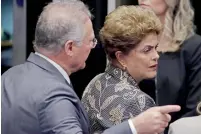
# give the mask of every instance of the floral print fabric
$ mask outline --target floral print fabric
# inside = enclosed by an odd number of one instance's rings
[[[109,65],[104,73],[100,74],[93,79],[88,85],[85,90],[83,94],[82,101],[87,112],[89,117],[91,128],[91,133],[100,133],[106,129],[112,126],[120,123],[132,117],[134,117],[151,107],[155,106],[154,100],[149,96],[140,90],[136,82],[127,72],[113,66]]]

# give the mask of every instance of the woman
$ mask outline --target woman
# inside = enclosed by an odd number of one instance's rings
[[[144,9],[139,7],[131,6],[121,6],[112,12],[107,16],[103,27],[100,31],[100,35],[101,41],[104,46],[105,51],[109,60],[109,64],[104,73],[97,76],[89,83],[84,92],[83,96],[82,101],[89,116],[91,127],[92,133],[97,132],[101,132],[107,128],[120,123],[126,120],[139,114],[149,108],[155,106],[154,100],[149,96],[143,92],[139,89],[138,84],[141,80],[155,77],[156,73],[157,61],[159,57],[156,49],[158,42],[158,35],[161,29],[161,25],[160,21],[154,13],[150,10]]]
[[[193,21],[194,13],[189,0],[138,0],[139,5],[146,8],[151,8],[159,18],[163,25],[163,31],[160,36],[158,48],[157,49],[160,53],[160,55],[156,82],[156,100],[159,105],[176,104],[180,105],[182,109],[180,112],[172,114],[172,122],[182,117],[191,116],[197,115],[195,110],[197,104],[201,98],[201,37],[195,34]]]
[[[197,106],[197,114],[198,112],[199,116],[190,117],[186,117],[178,120],[171,124],[170,123],[169,133],[167,134],[201,134],[201,101]]]

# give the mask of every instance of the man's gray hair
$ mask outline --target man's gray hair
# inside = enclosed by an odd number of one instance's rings
[[[76,41],[78,45],[82,44],[80,42],[83,40],[85,32],[84,28],[84,24],[87,20],[87,19],[92,17],[90,12],[87,6],[82,2],[78,0],[58,0],[49,4],[45,7],[44,8],[39,18],[36,26],[34,46],[36,51],[38,51],[40,47],[41,48],[53,53],[58,52],[62,49],[67,40],[71,40]]]

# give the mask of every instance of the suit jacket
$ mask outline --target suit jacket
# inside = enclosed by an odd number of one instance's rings
[[[155,106],[155,103],[153,99],[149,96],[140,90],[137,83],[135,81],[127,72],[115,67],[111,65],[109,65],[104,73],[101,74],[96,76],[88,85],[85,90],[82,99],[82,101],[87,112],[89,117],[91,128],[92,133],[97,132],[101,132],[108,128],[112,127],[114,125],[120,124],[120,123],[138,115],[149,108]]]
[[[25,63],[14,67],[5,72],[2,77],[2,133],[5,134],[71,134],[90,134],[89,125],[89,121],[87,115],[82,106],[81,102],[75,93],[72,86],[67,82],[59,71],[51,64],[46,60],[39,56],[31,53],[29,57]],[[103,133],[126,133],[130,134],[131,131],[127,122],[126,122],[116,127],[109,129]]]
[[[169,132],[168,134],[201,134],[201,114],[200,116],[190,117],[183,118],[178,120],[171,124],[170,123]]]
[[[190,38],[184,42],[180,50],[180,51],[172,53],[164,53],[160,55],[157,76],[156,88],[157,90],[156,94],[157,98],[158,105],[177,104],[181,106],[181,111],[176,113],[172,113],[172,122],[182,117],[194,116],[197,115],[196,112],[196,108],[197,104],[201,99],[201,38],[199,35],[195,35]]]

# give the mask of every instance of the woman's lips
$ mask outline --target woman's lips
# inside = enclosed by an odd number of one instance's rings
[[[156,64],[149,67],[150,68],[154,70],[156,70],[158,65],[159,64]]]
[[[140,4],[140,6],[145,7],[149,7],[149,5],[144,4]]]

